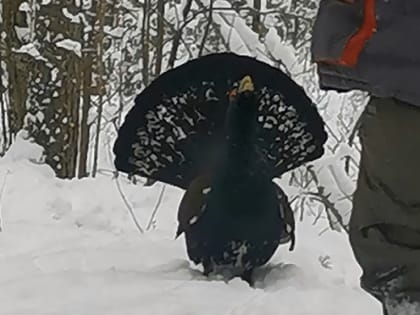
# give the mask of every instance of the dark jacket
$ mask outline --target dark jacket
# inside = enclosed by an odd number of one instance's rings
[[[321,88],[342,91],[357,89],[363,90],[379,97],[393,97],[406,102],[420,106],[420,1],[410,0],[321,0],[317,18],[313,28],[312,57],[317,64]]]

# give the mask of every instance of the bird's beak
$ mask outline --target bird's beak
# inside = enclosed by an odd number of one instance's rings
[[[248,91],[249,92],[253,92],[254,90],[254,85],[252,80],[250,76],[248,75],[241,79],[238,89],[238,94],[240,94]]]

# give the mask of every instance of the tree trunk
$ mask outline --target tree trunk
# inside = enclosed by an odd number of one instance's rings
[[[0,96],[0,103],[1,107],[0,110],[2,130],[2,138],[3,138],[1,142],[2,143],[2,147],[0,151],[0,156],[1,156],[5,153],[8,148],[8,136],[7,132],[8,130],[6,120],[7,115],[6,106],[4,99],[3,93],[1,93]]]
[[[31,71],[29,77],[29,107],[27,117],[27,129],[32,139],[44,148],[45,152],[46,163],[52,167],[59,178],[72,178],[76,176],[77,166],[79,131],[80,88],[81,84],[80,58],[76,52],[59,47],[53,42],[46,41],[45,38],[69,38],[80,43],[82,39],[81,25],[70,20],[64,16],[63,3],[59,1],[53,1],[38,7],[39,9],[36,15],[35,28],[35,40],[41,44],[38,48],[40,54],[44,59],[32,59],[30,66]],[[77,13],[79,9],[77,5],[78,1],[74,0],[66,3],[64,7],[71,12]]]
[[[93,73],[92,69],[94,62],[93,52],[95,49],[95,44],[93,36],[93,30],[91,29],[84,34],[82,58],[83,62],[82,69],[82,103],[80,127],[79,153],[78,174],[78,178],[88,177],[87,163],[88,159],[90,136],[90,126],[88,123],[89,111],[91,107],[91,99],[92,73]],[[96,13],[96,2],[95,0],[86,15],[90,17],[90,13]],[[95,23],[95,18],[93,18],[92,25]]]
[[[6,101],[6,93],[8,89],[8,83],[6,83],[6,77],[4,72],[3,67],[6,64],[4,59],[6,55],[5,48],[6,44],[1,36],[0,39],[0,104],[1,126],[1,130],[2,138],[0,142],[1,143],[0,156],[2,156],[6,151],[8,147],[8,134],[7,117],[9,116],[7,112]],[[0,34],[7,32],[4,28],[4,23],[0,23]],[[2,13],[3,11],[3,5],[0,1],[0,7]],[[3,16],[0,18],[3,19]]]
[[[80,129],[79,153],[78,178],[88,177],[87,165],[89,146],[90,127],[88,123],[89,110],[91,106],[91,99],[90,88],[92,84],[92,68],[93,59],[90,53],[86,53],[83,58],[84,65],[83,66],[82,93],[83,93],[82,102]]]
[[[171,51],[168,64],[169,68],[173,68],[176,60],[178,50],[180,43],[182,37],[183,29],[178,29],[174,37]],[[191,10],[192,4],[192,0],[187,0],[187,1],[183,10],[183,21],[187,21],[188,15]]]
[[[144,86],[148,86],[149,82],[149,49],[150,33],[150,29],[149,25],[150,20],[149,17],[151,5],[150,0],[144,0],[142,30],[142,52],[143,70],[142,68],[143,82]]]
[[[80,110],[80,89],[82,80],[80,68],[80,62],[76,56],[69,56],[69,63],[71,71],[69,73],[73,79],[68,78],[62,86],[66,86],[67,93],[62,94],[67,95],[65,105],[67,114],[70,118],[70,122],[68,126],[69,141],[66,155],[68,158],[66,162],[67,169],[64,175],[67,178],[74,178],[77,174],[78,150]],[[64,148],[66,148],[65,142],[63,142]]]
[[[62,82],[60,94],[62,95],[61,102],[64,112],[64,117],[67,117],[67,123],[63,124],[63,120],[57,120],[58,126],[61,126],[62,132],[60,139],[62,142],[60,146],[63,153],[62,161],[63,161],[60,177],[67,178],[72,178],[76,177],[77,173],[79,138],[80,110],[80,99],[81,93],[80,89],[83,80],[81,72],[81,61],[79,57],[72,52],[62,52],[61,74],[62,76]],[[81,25],[75,24],[61,25],[58,21],[57,26],[63,27],[62,32],[69,38],[71,38],[79,42],[83,41]],[[80,12],[80,8],[77,0],[74,0],[66,6],[72,12]],[[57,19],[62,13],[62,7],[58,7],[61,13],[57,12]],[[60,29],[54,30],[54,32],[60,33]],[[67,136],[67,141],[63,138]],[[57,51],[58,55],[61,52]]]
[[[165,7],[165,0],[158,0],[157,7],[158,16],[157,35],[156,59],[155,77],[159,76],[162,70],[163,53],[164,39],[165,29],[164,29]]]
[[[252,23],[252,28],[254,32],[260,35],[261,35],[261,23],[260,19],[261,5],[261,0],[254,0],[254,8]]]
[[[98,28],[95,40],[97,55],[98,86],[99,94],[99,101],[97,113],[96,131],[95,140],[94,155],[92,175],[94,177],[96,177],[98,165],[99,151],[100,136],[102,119],[103,105],[103,96],[105,93],[105,89],[103,77],[104,77],[104,68],[103,59],[104,55],[103,50],[104,30],[106,7],[106,3],[103,1],[99,1],[97,8],[97,16]]]
[[[9,127],[10,135],[10,143],[18,131],[22,129],[25,115],[27,111],[26,107],[28,80],[28,68],[24,61],[25,57],[21,55],[13,53],[13,49],[22,46],[15,31],[15,26],[19,24],[22,21],[17,21],[17,18],[22,16],[18,9],[25,0],[2,0],[3,8],[3,26],[6,35],[5,40],[5,49],[4,58],[6,65],[6,69],[8,77],[8,95],[9,101],[8,118],[10,121]]]
[[[206,41],[210,31],[211,26],[213,22],[213,10],[214,0],[210,0],[209,12],[208,19],[204,32],[202,41],[199,49],[199,53],[198,55],[200,58],[203,54]]]

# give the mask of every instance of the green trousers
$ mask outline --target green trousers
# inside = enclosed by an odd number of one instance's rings
[[[363,271],[360,284],[363,288],[382,302],[385,315],[409,315],[420,314],[420,108],[393,99],[377,98],[372,97],[363,114],[359,132],[362,149],[359,176],[353,202],[353,209],[350,225],[350,240],[355,256]]]

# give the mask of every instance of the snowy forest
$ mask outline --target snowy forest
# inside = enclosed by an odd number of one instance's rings
[[[311,30],[320,0],[0,0],[0,231],[9,233],[0,233],[0,290],[7,287],[6,299],[0,304],[6,314],[27,314],[29,309],[19,301],[26,298],[32,314],[278,314],[362,314],[373,314],[380,309],[358,287],[358,270],[350,252],[347,236],[352,196],[357,178],[360,149],[357,134],[358,118],[367,100],[366,94],[359,92],[341,94],[319,90],[316,68],[311,59],[310,48]],[[227,290],[218,285],[205,284],[185,266],[183,242],[172,244],[179,191],[164,184],[116,172],[112,148],[119,129],[136,96],[161,74],[192,59],[216,52],[231,52],[256,58],[282,70],[305,89],[324,119],[328,136],[324,157],[287,173],[278,181],[287,194],[300,229],[297,234],[297,251],[286,264],[280,263],[269,270],[261,271],[259,284],[265,293],[248,291],[235,281]],[[216,306],[203,296],[210,292],[220,301]],[[74,295],[66,300],[54,293],[63,290]],[[271,294],[284,292],[280,308],[278,297]],[[199,300],[192,301],[185,297],[195,294]],[[139,294],[143,298],[139,304],[134,303]],[[46,292],[35,289],[46,285]],[[320,299],[331,305],[320,306]]]
[[[320,162],[298,169],[285,179],[296,212],[301,218],[305,209],[310,209],[315,222],[325,217],[332,229],[346,230],[358,164],[358,150],[356,133],[357,117],[366,99],[362,93],[339,95],[320,91],[317,86],[316,70],[310,59],[310,31],[317,8],[317,1],[309,0],[278,1],[274,0],[223,1],[219,0],[147,1],[46,1],[1,0],[0,84],[1,112],[0,137],[0,156],[5,154],[19,132],[24,129],[27,136],[44,149],[43,161],[53,169],[57,177],[69,179],[97,176],[98,172],[113,174],[112,153],[111,148],[117,131],[125,114],[133,104],[134,97],[160,74],[190,59],[214,52],[230,51],[255,57],[283,69],[303,87],[317,105],[327,123],[329,138],[327,157]]]

